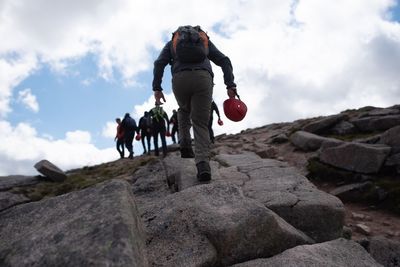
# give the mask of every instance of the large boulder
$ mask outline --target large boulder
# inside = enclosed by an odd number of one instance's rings
[[[329,193],[337,197],[343,201],[348,202],[346,201],[355,202],[364,200],[365,196],[368,191],[370,191],[373,186],[372,182],[368,181],[366,182],[349,184],[340,186],[330,191]]]
[[[113,180],[87,189],[40,201],[19,205],[0,213],[0,266],[6,266],[147,266],[145,254],[143,230],[129,183],[121,180]]]
[[[290,167],[286,163],[270,159],[262,159],[253,153],[233,155],[219,155],[215,158],[224,166],[236,166],[239,172],[246,175],[247,179],[238,175],[233,175],[234,170],[230,169],[231,177],[239,177],[243,182],[242,189],[245,195],[262,203],[268,208],[275,212],[288,222],[318,242],[335,239],[341,236],[344,222],[344,207],[342,202],[337,198],[329,194],[319,190],[303,176],[299,174],[297,169]],[[231,181],[228,175],[227,181]]]
[[[400,266],[400,242],[398,241],[388,239],[382,236],[376,236],[369,239],[368,243],[366,248],[374,259],[386,267],[393,267]]]
[[[357,130],[355,126],[351,123],[347,121],[341,121],[335,125],[331,128],[329,132],[333,134],[340,135],[354,134]]]
[[[383,145],[378,145],[355,143],[345,143],[339,146],[331,147],[327,147],[323,146],[320,151],[319,158],[322,162],[335,167],[351,171],[362,173],[377,173],[380,169],[390,152],[390,147]]]
[[[60,182],[64,181],[67,177],[67,176],[62,170],[52,163],[47,160],[42,160],[38,162],[34,165],[34,166],[38,172],[42,174],[51,180],[56,182]]]
[[[266,266],[275,267],[279,267],[283,266],[288,267],[339,267],[347,266],[378,267],[383,267],[378,263],[359,245],[355,242],[341,238],[339,239],[323,243],[308,245],[304,245],[293,248],[273,257],[265,259],[259,259],[234,265],[234,267],[262,267]]]
[[[238,186],[224,182],[214,182],[214,183],[195,186],[165,197],[163,201],[155,203],[144,210],[142,216],[146,226],[147,246],[147,252],[150,265],[155,266],[225,266],[260,257],[267,257],[275,255],[295,246],[312,242],[306,235],[292,227],[273,212],[258,202],[245,197]]]
[[[395,115],[400,113],[400,110],[395,108],[376,108],[366,113],[366,116],[382,116],[391,115]]]
[[[400,125],[400,115],[389,115],[385,116],[380,116],[368,117],[353,119],[349,121],[354,124],[357,128],[359,130],[363,132],[367,132],[384,131],[389,129],[398,125]]]
[[[323,118],[309,123],[302,128],[303,131],[319,134],[324,132],[339,122],[348,119],[348,116],[344,114],[337,114],[339,115],[334,115],[326,117]]]
[[[304,151],[315,151],[319,149],[323,144],[326,144],[330,146],[336,146],[341,144],[344,142],[337,139],[324,137],[311,133],[304,131],[298,131],[296,132],[290,136],[290,140],[293,145],[298,148]]]
[[[387,145],[391,147],[399,147],[400,145],[400,125],[392,128],[391,128],[383,133],[380,137],[379,143]]]

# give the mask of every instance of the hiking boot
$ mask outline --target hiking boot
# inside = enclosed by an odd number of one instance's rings
[[[205,161],[202,161],[196,164],[197,170],[197,177],[198,181],[203,182],[210,181],[211,179],[211,169],[209,163]]]
[[[130,153],[128,157],[129,159],[133,159],[133,153]]]
[[[194,153],[191,147],[187,148],[180,148],[181,158],[194,158]]]

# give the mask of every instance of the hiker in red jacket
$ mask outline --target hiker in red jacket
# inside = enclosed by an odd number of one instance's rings
[[[120,155],[120,158],[124,158],[124,132],[121,124],[121,120],[120,118],[116,118],[115,120],[117,124],[117,132],[114,140],[116,141],[116,148]]]

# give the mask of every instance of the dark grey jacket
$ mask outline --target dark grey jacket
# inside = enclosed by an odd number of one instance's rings
[[[172,75],[185,69],[204,69],[209,71],[212,77],[214,76],[210,62],[210,60],[217,65],[221,67],[224,75],[224,82],[227,88],[236,87],[234,80],[233,70],[230,59],[218,50],[213,43],[209,40],[209,52],[208,57],[203,62],[194,64],[184,63],[177,61],[174,57],[172,49],[172,43],[170,40],[164,47],[156,61],[154,63],[154,69],[153,73],[154,77],[152,86],[154,91],[158,90],[161,91],[162,89],[161,84],[165,66],[170,63]]]

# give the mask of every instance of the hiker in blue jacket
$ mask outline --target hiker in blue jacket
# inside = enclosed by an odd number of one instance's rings
[[[180,152],[182,158],[191,158],[195,157],[195,161],[197,169],[197,177],[199,181],[209,181],[211,178],[211,171],[209,163],[210,157],[210,141],[208,127],[213,90],[213,76],[214,76],[210,62],[211,61],[222,68],[224,80],[229,98],[233,98],[237,95],[232,66],[230,59],[218,50],[215,45],[211,42],[205,32],[198,26],[181,26],[174,32],[171,40],[166,43],[159,56],[154,63],[154,68],[153,72],[154,76],[152,84],[155,98],[157,103],[161,103],[161,99],[165,102],[162,85],[161,87],[164,70],[167,64],[171,65],[173,92],[179,106],[178,112]],[[195,143],[195,153],[192,151],[190,130],[192,123]]]
[[[134,155],[133,146],[133,141],[137,127],[136,122],[132,117],[131,118],[129,113],[126,113],[121,123],[122,128],[124,131],[124,137],[125,145],[128,151],[129,151],[129,155],[128,157],[129,159],[133,159],[133,153]]]

